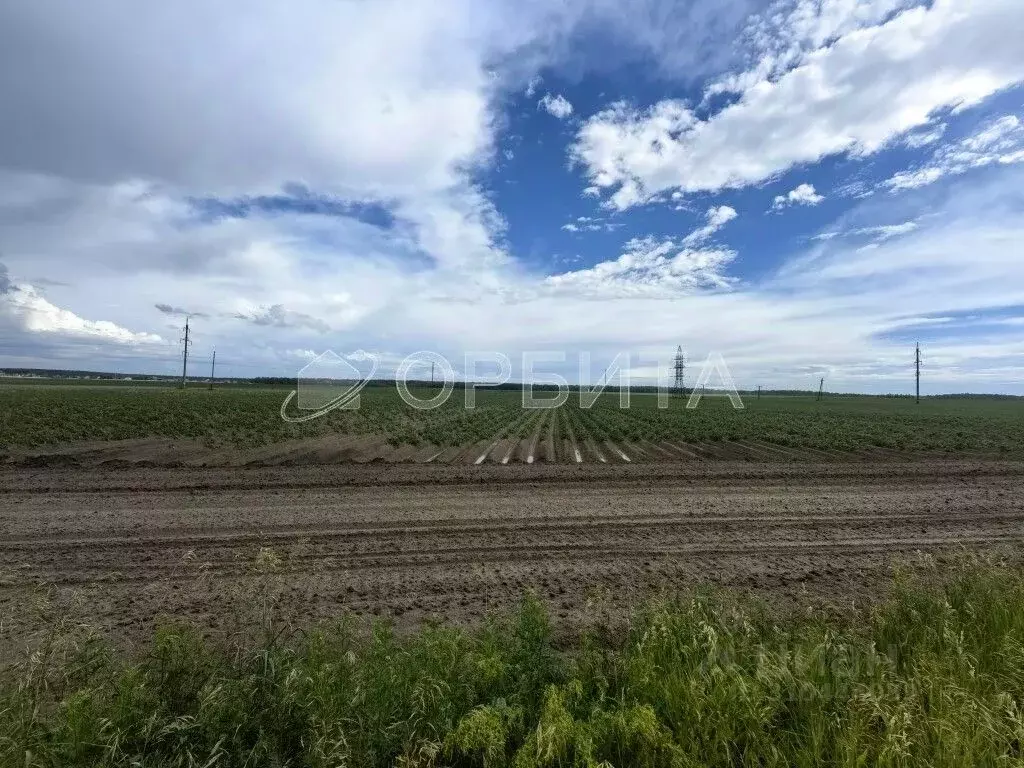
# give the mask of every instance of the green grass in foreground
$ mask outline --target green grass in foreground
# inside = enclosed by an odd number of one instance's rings
[[[822,765],[943,766],[1020,765],[1024,730],[1024,573],[1014,568],[971,564],[936,588],[914,578],[897,581],[891,599],[849,626],[819,618],[780,619],[763,607],[724,595],[653,604],[637,616],[624,640],[593,634],[568,651],[556,649],[543,605],[527,599],[516,617],[473,631],[437,626],[400,638],[381,625],[368,637],[344,625],[286,638],[269,631],[265,642],[236,649],[204,642],[186,627],[159,630],[145,656],[126,662],[97,642],[80,642],[60,628],[27,661],[5,672],[0,687],[0,764],[7,766],[800,766]]]

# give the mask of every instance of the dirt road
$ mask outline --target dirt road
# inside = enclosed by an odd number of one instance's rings
[[[466,621],[515,602],[525,589],[535,589],[569,625],[605,612],[619,614],[651,595],[711,583],[751,589],[788,600],[808,596],[849,600],[869,597],[888,581],[893,560],[965,547],[1017,551],[1024,537],[1024,465],[1012,462],[927,462],[826,464],[588,465],[450,467],[349,465],[239,469],[142,469],[97,471],[20,468],[0,471],[0,613],[10,641],[38,627],[38,597],[48,589],[71,616],[128,639],[144,636],[161,615],[184,616],[216,632],[234,632],[271,606],[289,620],[307,624],[343,611],[393,616],[403,625],[431,616]]]

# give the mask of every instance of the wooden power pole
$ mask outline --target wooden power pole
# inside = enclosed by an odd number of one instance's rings
[[[212,356],[211,367],[211,371],[209,385],[209,389],[213,391],[214,384],[215,372],[216,354],[216,350],[213,350]]]

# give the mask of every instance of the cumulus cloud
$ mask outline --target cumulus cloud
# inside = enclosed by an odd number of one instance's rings
[[[665,100],[644,109],[620,101],[583,122],[569,154],[584,170],[590,184],[611,195],[609,205],[624,210],[675,188],[689,193],[737,188],[759,183],[797,165],[844,153],[863,156],[877,152],[902,135],[929,123],[936,110],[973,106],[1000,90],[1024,80],[1024,57],[1019,56],[1019,41],[1024,31],[1024,19],[1015,0],[977,0],[967,4],[950,0],[937,0],[931,5],[907,9],[880,23],[827,24],[835,33],[808,37],[812,44],[821,39],[821,45],[794,58],[772,58],[719,87],[739,94],[737,101],[703,119],[685,101]],[[880,10],[867,20],[874,23],[889,16]],[[847,10],[860,4],[842,3]]]
[[[12,326],[20,331],[33,334],[58,335],[79,339],[100,340],[122,345],[154,344],[163,341],[158,335],[144,332],[134,332],[113,322],[102,320],[88,320],[68,310],[57,306],[44,297],[37,287],[29,284],[15,284],[10,278],[8,268],[0,262],[0,316],[8,327]]]
[[[774,198],[772,206],[773,210],[779,210],[791,205],[816,205],[823,201],[825,198],[817,193],[814,186],[807,183],[803,183],[786,194],[777,196]]]
[[[706,224],[687,235],[682,241],[685,246],[693,246],[704,242],[729,222],[735,219],[738,215],[734,208],[723,206],[709,208],[706,214]]]
[[[573,106],[565,97],[560,94],[554,96],[547,94],[538,102],[538,106],[546,111],[551,115],[559,119],[565,119],[571,116],[573,112]]]
[[[158,344],[163,341],[159,335],[142,332],[134,332],[109,321],[102,320],[96,321],[85,319],[68,310],[60,308],[50,302],[30,286],[18,286],[7,292],[0,308],[24,330],[33,333],[61,335],[84,339],[94,339],[128,345],[149,344]]]

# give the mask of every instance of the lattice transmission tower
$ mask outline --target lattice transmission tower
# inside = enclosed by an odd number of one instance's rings
[[[674,388],[677,394],[685,394],[685,355],[680,344],[677,348],[677,351],[674,362]]]

